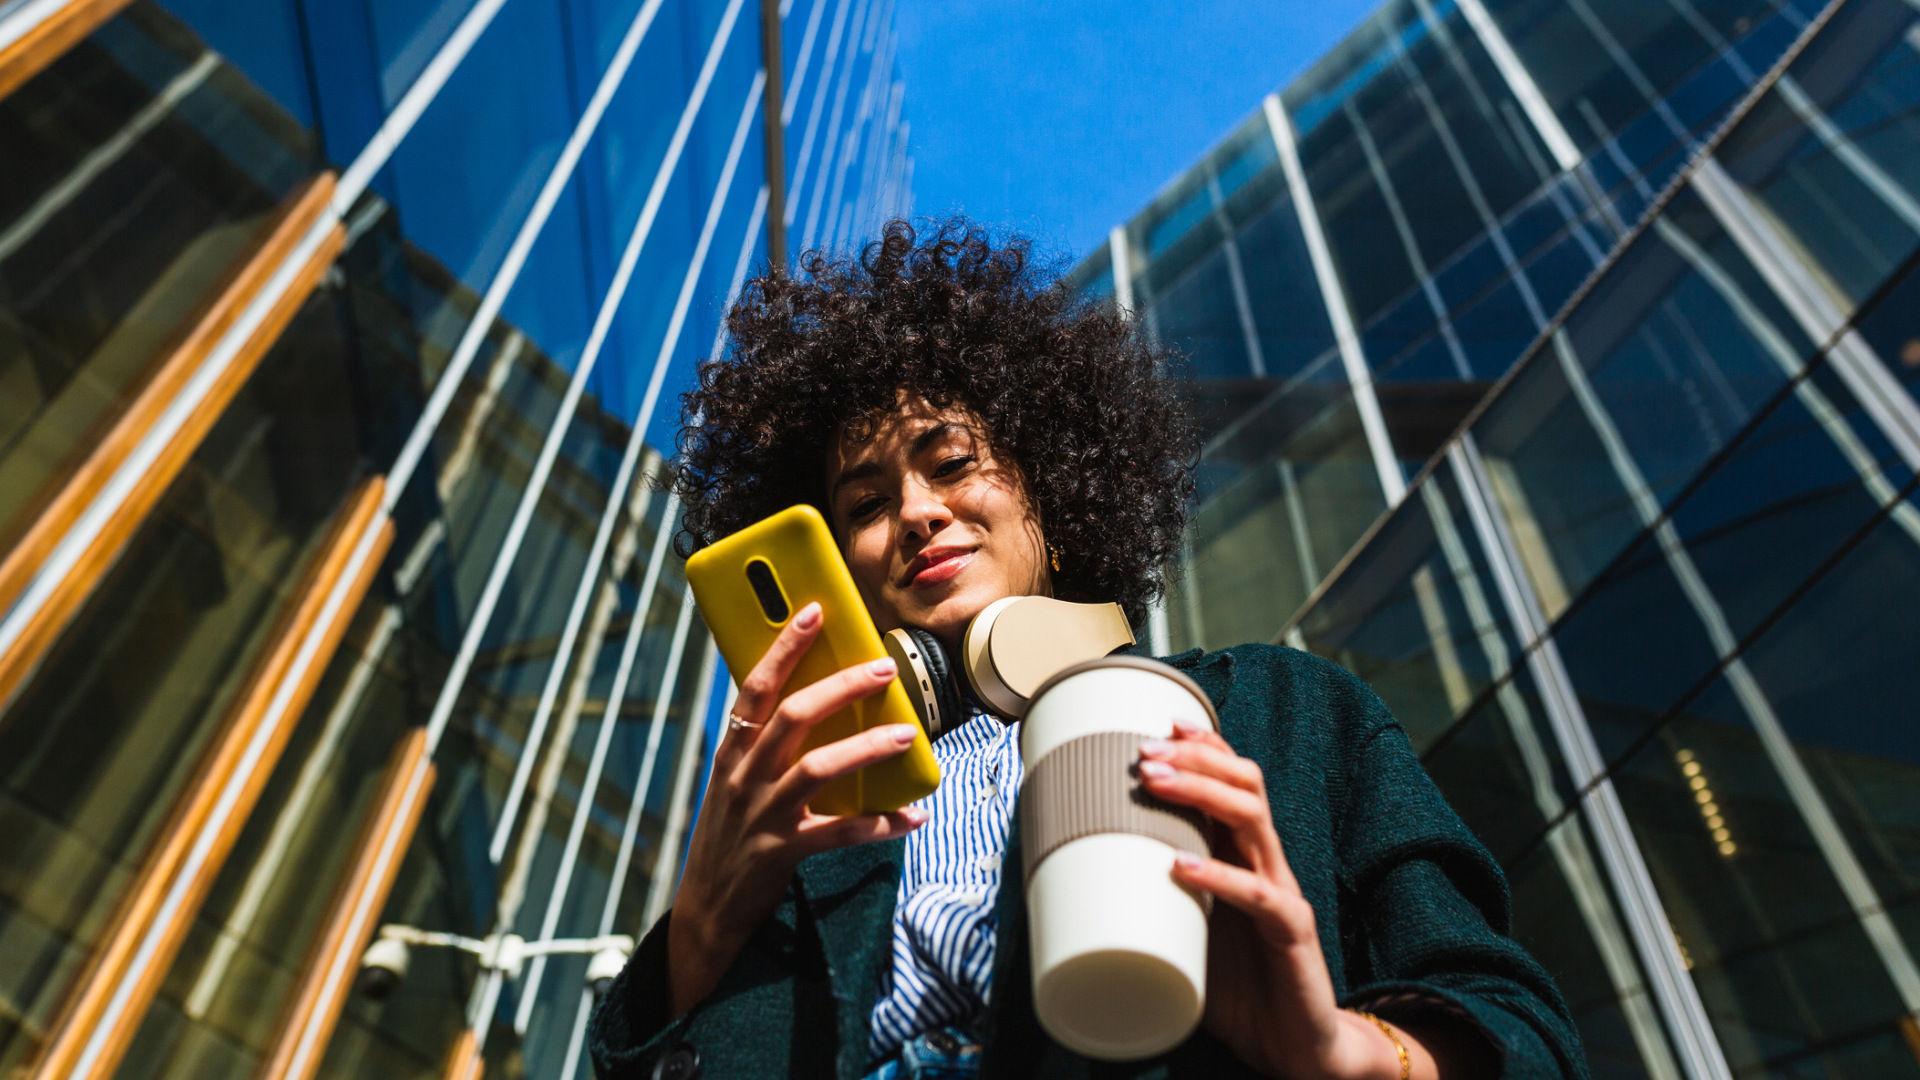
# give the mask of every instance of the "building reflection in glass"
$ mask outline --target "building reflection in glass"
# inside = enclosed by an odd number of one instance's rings
[[[1140,310],[1154,331],[1192,357],[1192,392],[1212,430],[1190,551],[1166,604],[1167,648],[1269,638],[1315,650],[1359,672],[1401,717],[1430,771],[1510,873],[1517,935],[1553,968],[1576,1012],[1598,1076],[1920,1076],[1920,919],[1910,824],[1920,809],[1909,648],[1920,577],[1920,406],[1920,13],[1908,4],[1393,2],[1232,136],[1076,271],[1083,288]],[[1305,365],[1269,365],[1258,312],[1276,296],[1322,304],[1300,327],[1347,324]],[[1302,176],[1306,197],[1266,196],[1296,254],[1249,271],[1247,191],[1278,192]],[[1251,178],[1233,173],[1253,140],[1277,133]]]

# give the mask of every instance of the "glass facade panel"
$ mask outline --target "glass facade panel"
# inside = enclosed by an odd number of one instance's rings
[[[1783,78],[1739,128],[1721,155],[1731,174],[1790,236],[1820,275],[1824,285],[1851,306],[1865,301],[1920,245],[1920,124],[1920,54],[1905,37],[1913,14],[1888,4],[1867,4],[1839,19],[1833,36],[1810,47],[1798,74]]]
[[[1190,365],[1190,378],[1217,379],[1251,376],[1252,372],[1246,334],[1226,252],[1217,248],[1177,283],[1161,292],[1164,302],[1146,310],[1146,323],[1159,338],[1178,342]]]
[[[42,665],[0,718],[0,762],[5,762],[4,831],[12,837],[0,889],[0,937],[13,961],[4,965],[5,999],[19,1004],[0,1020],[0,1064],[10,1069],[31,1060],[66,989],[107,926],[116,902],[196,774],[203,750],[221,729],[337,510],[362,467],[354,404],[354,373],[345,356],[332,292],[322,290],[307,305],[241,391]]]
[[[451,729],[435,755],[439,774],[381,916],[381,921],[481,938],[491,930],[490,914],[499,883],[482,841],[489,831],[484,804],[474,795],[483,748],[466,732]],[[453,949],[420,949],[411,957],[407,976],[383,1002],[358,993],[349,996],[316,1075],[327,1079],[374,1076],[424,1080],[443,1075],[449,1049],[465,1024],[464,1014],[473,991],[484,977],[472,953]]]
[[[1560,819],[1544,842],[1506,868],[1513,899],[1513,935],[1551,972],[1578,1026],[1591,1075],[1597,1080],[1677,1074],[1677,1064],[1643,970],[1633,955],[1618,904],[1604,886],[1591,833],[1578,815]]]
[[[493,27],[475,43],[473,55],[453,74],[448,86],[418,122],[390,165],[403,231],[477,291],[484,290],[504,256],[569,133],[574,109],[569,107],[563,42],[556,13],[546,6],[509,3],[502,7]],[[404,14],[450,16],[455,22],[471,0],[435,0],[404,5],[374,5],[377,12],[399,7]],[[387,78],[404,71],[402,87],[414,78],[411,48],[388,59]],[[425,41],[429,60],[443,33],[410,34],[405,41]],[[513,80],[497,78],[497,72],[510,65],[517,73]],[[486,116],[486,124],[474,124],[474,115]]]
[[[1483,674],[1477,687],[1469,672],[1469,662],[1484,673],[1471,620],[1462,606],[1454,567],[1449,566],[1436,533],[1445,527],[1462,572],[1472,575],[1452,522],[1438,523],[1432,517],[1433,507],[1424,502],[1406,504],[1389,518],[1365,549],[1368,559],[1393,561],[1393,572],[1360,574],[1353,581],[1394,586],[1389,593],[1344,593],[1323,598],[1302,630],[1312,648],[1361,677],[1384,700],[1407,729],[1417,751],[1425,748],[1472,704],[1485,682]],[[1476,653],[1472,661],[1463,659],[1462,652]]]
[[[1911,474],[1888,450],[1877,459],[1862,436],[1873,427],[1829,369],[1822,368],[1762,420],[1674,511],[1673,529],[1715,600],[1733,637],[1743,638],[1830,559],[1911,480]],[[1895,510],[1895,520],[1920,538],[1920,519],[1910,510]],[[1655,557],[1644,540],[1624,564],[1628,567]]]
[[[1738,1070],[1791,1076],[1817,1066],[1840,1076],[1920,1076],[1920,1069],[1894,1023],[1904,1010],[1879,955],[1832,873],[1802,814],[1743,716],[1734,691],[1722,681],[1698,698],[1638,755],[1613,770],[1614,781],[1730,1065]]]
[[[1270,640],[1329,564],[1320,561],[1347,550],[1379,512],[1382,502],[1372,465],[1356,413],[1348,400],[1325,409],[1318,416],[1292,419],[1293,440],[1264,462],[1234,470],[1231,479],[1204,493],[1193,523],[1184,587],[1189,604],[1179,647],[1216,647],[1247,640]]]
[[[343,878],[354,856],[393,747],[405,729],[408,691],[396,608],[377,600],[364,606],[292,738],[227,867],[213,889],[118,1075],[242,1080],[256,1074],[329,911],[331,894],[312,888],[313,881]]]
[[[1624,131],[1636,120],[1666,102],[1666,96],[1692,73],[1711,61],[1729,40],[1744,36],[1786,6],[1775,0],[1740,0],[1706,3],[1635,0],[1594,5],[1585,0],[1557,4],[1546,0],[1497,0],[1486,5],[1563,125],[1584,152],[1591,152],[1612,133]]]
[[[14,545],[136,396],[245,259],[282,201],[307,172],[312,150],[308,137],[172,18],[144,3],[128,10],[0,103],[0,142],[7,146],[7,166],[0,174],[0,547]]]
[[[375,49],[380,65],[382,96],[388,109],[397,103],[473,5],[473,0],[398,0],[373,6],[370,10]]]
[[[1545,718],[1545,707],[1531,674],[1522,668],[1479,699],[1476,708],[1423,750],[1422,763],[1462,818],[1501,864],[1511,866],[1542,843],[1546,830],[1555,830],[1547,845],[1562,860],[1572,857],[1563,849],[1572,841],[1557,834],[1566,827],[1566,817],[1577,810],[1576,790]],[[1575,874],[1570,865],[1566,872],[1584,881],[1598,873],[1590,864]]]
[[[231,850],[208,863],[211,889],[185,907],[158,993],[129,1007],[122,1077],[253,1077],[287,1034],[298,989],[339,958],[320,943],[340,912],[396,745],[425,736],[437,774],[382,919],[477,938],[518,930],[532,938],[643,932],[679,868],[663,854],[682,845],[722,675],[666,540],[677,525],[660,457],[694,358],[711,353],[729,284],[764,258],[766,201],[755,9],[738,3],[684,0],[650,9],[646,36],[530,247],[511,288],[497,274],[616,51],[644,11],[640,0],[372,5],[265,4],[241,13],[224,0],[141,0],[0,104],[0,212],[0,500],[39,497],[92,445],[306,177],[375,162],[371,190],[322,220],[345,228],[346,249],[264,359],[22,690],[0,707],[1,812],[12,838],[0,866],[0,1071],[30,1068],[155,844],[178,836],[177,805],[291,607],[347,493],[371,473],[394,477],[385,506],[396,539],[337,647],[323,641],[304,715],[286,717],[286,751],[245,778],[261,786]],[[889,6],[869,0],[819,0],[787,14],[791,240],[804,230],[845,249],[912,203]],[[501,980],[464,951],[420,946],[391,998],[350,993],[319,1070],[327,1076],[440,1076],[471,1022],[494,1076],[577,1076],[584,957],[566,955]],[[393,158],[358,157],[394,104],[418,89],[425,111],[392,126]],[[444,83],[424,78],[464,18],[488,16]],[[570,388],[597,316],[604,344],[592,382]],[[616,299],[608,291],[645,210],[645,241]],[[1243,169],[1223,173],[1234,225],[1246,221]],[[0,501],[0,526],[34,507]]]
[[[583,830],[574,868],[558,903],[522,912],[522,925],[537,933],[536,916],[553,920],[557,935],[581,937],[638,924],[654,890],[669,887],[657,866],[676,768],[697,702],[700,659],[697,650],[681,652],[670,701],[661,701],[681,604],[679,595],[663,595],[647,628],[639,672],[603,756],[605,763],[591,821]],[[582,1069],[584,1056],[571,1037],[593,1002],[583,983],[587,957],[556,958],[540,983],[530,1002],[517,1005],[541,1037],[527,1041],[529,1075],[570,1076]]]
[[[1395,226],[1395,216],[1370,166],[1368,152],[1355,125],[1355,115],[1349,110],[1329,115],[1324,123],[1300,141],[1300,157],[1352,310],[1362,322],[1417,284],[1417,278]]]
[[[1911,839],[1911,790],[1898,798],[1888,784],[1911,776],[1920,760],[1908,721],[1915,675],[1900,649],[1890,644],[1914,619],[1911,601],[1916,588],[1912,535],[1898,523],[1884,520],[1875,524],[1743,653],[1871,882],[1909,943],[1920,930],[1914,907],[1915,855]]]
[[[1335,348],[1333,333],[1296,215],[1289,201],[1282,199],[1245,225],[1237,235],[1238,253],[1249,294],[1249,306],[1260,344],[1267,378],[1288,379],[1303,373],[1313,362]]]
[[[1919,553],[1920,207],[1920,12],[1901,0],[1852,0],[1814,23],[1815,3],[1488,0],[1491,30],[1449,4],[1390,3],[1282,96],[1300,136],[1301,160],[1373,384],[1356,399],[1344,378],[1356,357],[1325,357],[1245,410],[1214,413],[1190,551],[1167,607],[1177,632],[1212,645],[1271,633],[1257,613],[1307,592],[1279,636],[1346,665],[1371,683],[1406,726],[1431,775],[1510,874],[1517,936],[1553,971],[1575,1012],[1596,1076],[1686,1076],[1680,1042],[1687,983],[1705,1005],[1698,1035],[1734,1076],[1893,1077],[1920,1074],[1915,821],[1909,649]],[[1407,496],[1344,551],[1297,557],[1325,511],[1307,499],[1289,516],[1275,465],[1305,426],[1370,396],[1378,402],[1394,456],[1420,472]],[[1198,375],[1191,394],[1201,402],[1232,399],[1229,381]],[[1542,165],[1559,132],[1582,159],[1560,172]],[[1703,157],[1701,143],[1744,98],[1744,111]],[[1529,82],[1546,98],[1546,116],[1521,109]],[[1493,65],[1502,37],[1520,64]]]
[[[1621,256],[1569,320],[1475,428],[1497,491],[1548,617],[1554,617],[1659,511],[1802,367],[1813,349],[1755,272],[1688,194],[1680,197],[1664,218]]]

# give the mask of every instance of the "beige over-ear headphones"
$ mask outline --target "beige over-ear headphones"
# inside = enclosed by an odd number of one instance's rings
[[[901,680],[930,739],[965,724],[969,716],[966,694],[1006,722],[1022,717],[1034,692],[1053,675],[1071,665],[1100,658],[1136,642],[1123,609],[1116,603],[1074,603],[1041,596],[1006,597],[988,606],[972,620],[963,639],[959,667],[966,686],[955,676],[954,665],[936,637],[918,628],[897,628],[885,634],[885,646],[898,665]]]

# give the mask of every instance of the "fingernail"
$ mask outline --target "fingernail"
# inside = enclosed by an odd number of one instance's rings
[[[868,662],[867,669],[870,674],[879,678],[892,678],[896,672],[896,666],[895,661],[888,657],[884,657]]]
[[[1143,741],[1140,746],[1140,752],[1145,757],[1155,759],[1165,759],[1171,756],[1174,748],[1170,742],[1156,738]]]
[[[1191,737],[1205,734],[1207,729],[1197,722],[1188,718],[1177,718],[1173,720],[1174,729],[1182,736]]]
[[[1172,778],[1175,774],[1175,770],[1169,765],[1156,761],[1142,761],[1139,766],[1140,775],[1151,780],[1164,780]]]
[[[924,823],[928,818],[928,812],[923,808],[916,806],[909,806],[899,811],[900,815],[907,820],[910,825],[916,826]]]
[[[891,725],[891,738],[897,743],[903,746],[910,744],[915,740],[918,730],[914,725],[904,724]]]
[[[819,604],[815,602],[807,605],[794,617],[793,624],[800,630],[812,630],[821,622],[821,609]]]
[[[1191,870],[1196,869],[1202,864],[1200,856],[1187,852],[1177,852],[1175,859],[1176,866],[1184,870]]]

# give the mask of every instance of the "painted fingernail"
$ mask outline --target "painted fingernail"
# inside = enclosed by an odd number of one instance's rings
[[[867,669],[870,674],[878,678],[892,678],[896,672],[896,662],[890,658],[885,657],[868,662]]]
[[[1175,858],[1175,862],[1178,867],[1184,870],[1193,870],[1198,868],[1202,861],[1200,856],[1187,852],[1177,852]]]
[[[821,622],[821,607],[816,601],[805,606],[793,619],[793,625],[802,631],[809,631],[815,628]]]
[[[918,730],[914,725],[904,724],[891,725],[890,735],[893,741],[903,746],[910,744],[915,740]]]
[[[1165,759],[1171,757],[1174,749],[1172,743],[1159,739],[1147,739],[1140,744],[1140,752],[1145,757],[1153,759]]]
[[[1151,780],[1164,780],[1172,778],[1175,774],[1173,767],[1162,762],[1154,761],[1143,761],[1139,766],[1140,775]]]
[[[1192,737],[1205,734],[1206,730],[1200,723],[1188,718],[1175,718],[1172,723],[1177,733],[1185,737]]]

